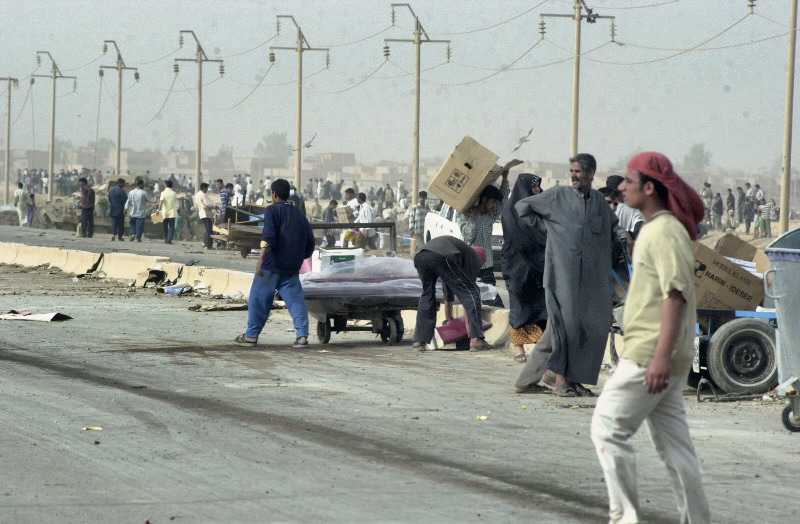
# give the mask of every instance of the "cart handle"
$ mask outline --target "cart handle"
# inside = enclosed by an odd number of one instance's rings
[[[770,298],[774,299],[778,299],[785,298],[785,295],[779,295],[773,292],[774,282],[775,278],[770,279],[769,276],[771,274],[777,275],[777,268],[771,268],[764,273],[764,284],[765,294]]]

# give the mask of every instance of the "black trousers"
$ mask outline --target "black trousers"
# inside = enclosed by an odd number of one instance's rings
[[[210,249],[212,246],[212,242],[211,235],[213,230],[212,219],[210,218],[202,218],[200,220],[205,227],[204,244],[205,247]]]
[[[483,338],[480,295],[477,285],[465,273],[462,267],[452,260],[428,250],[421,250],[414,258],[414,263],[422,283],[422,292],[419,301],[415,331],[413,341],[427,344],[433,339],[436,317],[439,306],[436,296],[436,281],[441,278],[443,284],[449,288],[465,309],[466,316],[469,322],[469,338]]]
[[[94,230],[94,208],[81,208],[81,214],[82,236],[90,238],[93,236]]]

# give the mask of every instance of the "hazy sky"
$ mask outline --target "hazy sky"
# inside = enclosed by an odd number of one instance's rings
[[[123,103],[123,146],[136,149],[181,147],[195,149],[197,65],[183,62],[169,98],[174,58],[194,58],[194,42],[188,37],[178,50],[178,30],[193,29],[209,57],[225,60],[225,76],[220,80],[216,63],[204,65],[203,153],[212,155],[222,146],[232,146],[236,156],[250,156],[263,134],[283,131],[294,143],[297,59],[294,51],[276,51],[277,62],[267,75],[269,45],[294,46],[296,32],[287,20],[276,38],[275,14],[293,14],[313,47],[331,47],[331,67],[325,71],[325,52],[304,52],[304,140],[319,133],[310,152],[354,152],[366,161],[412,159],[414,45],[392,43],[390,61],[383,63],[383,38],[412,38],[413,19],[407,8],[396,8],[397,22],[392,29],[390,2],[375,0],[136,0],[2,0],[0,7],[4,30],[0,36],[0,76],[15,76],[22,80],[12,94],[12,148],[48,149],[51,80],[37,78],[24,108],[29,76],[36,68],[35,51],[50,51],[64,75],[78,76],[77,94],[70,80],[58,81],[57,136],[82,146],[95,138],[99,112],[99,136],[114,138],[116,73],[108,70],[102,85],[97,74],[99,65],[114,65],[114,52],[101,56],[103,39],[115,39],[128,66],[139,66],[142,80],[136,85],[131,71],[125,73]],[[703,142],[713,154],[712,166],[752,169],[774,165],[782,150],[789,0],[759,0],[752,16],[745,0],[601,0],[587,3],[601,15],[615,15],[618,45],[609,42],[609,20],[583,25],[579,150],[594,153],[601,164],[611,164],[638,148],[660,150],[679,162],[693,144]],[[453,61],[447,65],[445,44],[427,43],[422,48],[422,82],[421,157],[444,157],[467,133],[507,160],[518,136],[533,127],[533,140],[515,155],[527,160],[563,161],[569,154],[574,21],[548,18],[546,38],[538,44],[540,13],[572,13],[573,0],[419,0],[411,3],[431,39],[451,39]],[[5,84],[1,84],[3,123],[5,119]],[[49,74],[47,58],[35,73]],[[5,124],[0,134],[5,143]]]

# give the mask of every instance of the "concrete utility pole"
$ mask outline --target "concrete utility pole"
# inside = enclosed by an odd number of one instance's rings
[[[572,18],[575,22],[575,35],[573,77],[572,104],[572,130],[570,152],[570,156],[574,156],[578,151],[579,106],[580,86],[580,67],[581,45],[581,21],[585,19],[589,23],[594,23],[599,19],[609,19],[613,20],[615,16],[601,16],[597,14],[590,8],[586,5],[585,0],[575,0],[574,10],[574,14],[541,14],[542,20],[546,17],[565,18]],[[544,21],[542,21],[542,36],[544,28]],[[582,14],[584,9],[586,10],[586,15]]]
[[[421,70],[421,43],[444,43],[449,44],[451,40],[434,40],[429,37],[420,22],[418,17],[411,6],[406,3],[391,3],[392,11],[392,21],[395,17],[394,8],[399,7],[407,7],[414,18],[414,39],[385,39],[385,43],[392,42],[414,43],[415,47],[415,99],[413,141],[413,163],[411,197],[411,204],[412,209],[418,202],[419,184],[419,153],[420,131],[420,92]],[[411,252],[414,253],[416,248],[415,241],[412,237]],[[421,38],[424,34],[424,40]]]
[[[215,62],[219,63],[219,71],[220,75],[224,75],[224,67],[223,60],[217,59],[209,59],[205,53],[198,39],[192,30],[181,30],[179,33],[179,41],[182,48],[183,42],[184,34],[190,34],[196,43],[196,57],[192,59],[175,59],[174,68],[175,73],[179,72],[178,62],[196,62],[198,71],[197,82],[197,88],[198,92],[197,99],[197,126],[196,149],[196,162],[194,182],[195,191],[198,189],[201,182],[202,142],[202,90],[203,86],[202,81],[202,67],[204,62]]]
[[[295,174],[294,186],[298,192],[302,191],[301,187],[301,155],[303,147],[302,130],[302,90],[303,68],[303,53],[307,51],[324,51],[329,52],[329,48],[313,48],[306,39],[300,27],[292,15],[277,15],[278,25],[282,18],[291,20],[297,30],[297,41],[295,47],[270,46],[270,50],[292,50],[297,52],[298,61],[296,107],[297,117],[296,115]],[[269,60],[274,61],[274,55],[271,51]]]
[[[51,118],[50,141],[48,169],[48,201],[52,200],[55,185],[54,168],[55,129],[56,111],[56,81],[60,79],[73,79],[75,82],[73,86],[74,91],[76,88],[76,77],[63,75],[58,67],[51,54],[47,51],[36,51],[37,64],[41,62],[41,55],[46,55],[51,61],[51,75],[32,75],[32,77],[52,78],[51,107]]]
[[[797,14],[798,0],[792,0],[791,13],[790,17],[791,29],[789,37],[786,92],[785,105],[785,119],[783,153],[783,170],[781,180],[779,235],[788,232],[790,208],[792,139],[793,125],[793,107],[796,37],[797,25]]]
[[[11,139],[10,135],[11,129],[11,87],[18,87],[18,79],[10,77],[0,78],[0,81],[6,81],[8,85],[7,104],[6,137],[5,164],[4,163],[5,186],[5,196],[4,203],[9,205],[10,201],[10,149]]]
[[[107,52],[108,44],[112,44],[116,52],[116,66],[101,66],[99,70],[99,76],[102,78],[104,74],[103,69],[116,69],[118,78],[117,91],[117,110],[116,133],[116,150],[115,175],[119,177],[121,170],[121,151],[122,107],[122,75],[124,70],[133,70],[135,79],[138,83],[139,77],[138,68],[126,66],[120,52],[119,48],[114,40],[104,40],[103,49],[103,53]]]

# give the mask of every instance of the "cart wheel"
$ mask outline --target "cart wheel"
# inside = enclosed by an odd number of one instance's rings
[[[250,252],[250,248],[248,247],[241,247],[240,249],[240,253],[242,258],[247,258]]]
[[[383,328],[380,335],[382,342],[386,345],[393,345],[397,340],[397,325],[394,318],[390,317],[385,317],[383,320]]]
[[[329,320],[326,319],[325,321],[317,321],[317,337],[319,342],[323,344],[329,343],[331,336],[331,328]]]
[[[395,321],[397,335],[396,333],[395,342],[399,343],[403,340],[404,334],[404,323],[400,312],[394,312],[393,317]]]
[[[800,417],[796,416],[792,409],[792,405],[787,405],[784,409],[782,413],[782,421],[784,425],[789,431],[794,432],[800,432]]]
[[[714,383],[727,393],[764,393],[777,385],[777,367],[775,331],[768,323],[756,319],[740,318],[724,323],[712,336],[707,349],[707,361],[709,373]]]

